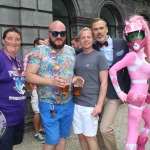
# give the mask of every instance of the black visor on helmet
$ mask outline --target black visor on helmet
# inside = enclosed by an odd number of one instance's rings
[[[127,42],[133,42],[135,40],[141,40],[145,38],[145,31],[141,31],[143,30],[139,31],[131,32],[126,35],[125,36]]]

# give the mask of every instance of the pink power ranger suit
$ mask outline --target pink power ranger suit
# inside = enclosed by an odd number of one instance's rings
[[[147,56],[150,60],[149,50],[150,52],[150,44],[149,46],[150,40],[150,32],[147,24],[145,20],[140,16],[136,15],[131,17],[129,21],[125,21],[126,26],[124,30],[124,35],[126,39],[128,45],[130,49],[130,53],[126,54],[124,58],[113,66],[109,71],[110,77],[116,92],[119,98],[123,101],[128,102],[128,132],[126,142],[126,150],[145,150],[145,145],[148,139],[148,134],[150,130],[150,107],[149,109],[148,105],[150,102],[150,96],[148,93],[148,85],[147,81],[150,76],[150,62],[147,61]],[[117,78],[117,71],[118,71],[125,67],[127,67],[129,75],[130,75],[131,82],[130,91],[129,91],[128,95],[121,91]],[[143,127],[140,135],[138,137],[138,131],[142,117],[144,119],[145,123]],[[136,103],[137,101],[142,103],[141,104],[140,106],[137,106]],[[136,144],[138,144],[138,148],[136,148]]]

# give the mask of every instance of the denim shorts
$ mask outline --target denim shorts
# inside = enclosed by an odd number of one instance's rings
[[[69,102],[62,104],[57,104],[51,105],[48,103],[43,102],[39,102],[40,116],[41,114],[42,122],[43,126],[46,133],[45,139],[45,143],[47,144],[54,145],[59,143],[60,139],[61,138],[65,138],[69,136],[70,135],[70,131],[72,123],[74,108],[74,104],[72,100],[69,101]],[[54,109],[56,113],[55,117],[51,118],[51,114],[50,111],[52,110]]]
[[[16,145],[21,143],[23,139],[24,129],[24,120],[22,121],[16,125],[10,126],[7,127],[6,132],[0,140],[0,150],[12,150],[13,145]]]

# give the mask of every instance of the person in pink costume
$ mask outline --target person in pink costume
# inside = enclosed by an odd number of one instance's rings
[[[145,145],[148,139],[148,135],[150,130],[150,107],[149,109],[148,105],[150,102],[150,96],[148,93],[148,78],[150,78],[150,61],[147,60],[150,59],[150,32],[147,23],[142,16],[134,15],[128,20],[130,21],[125,20],[125,24],[126,26],[124,30],[124,36],[130,49],[130,52],[126,54],[124,58],[113,66],[109,71],[110,77],[117,94],[120,99],[124,102],[128,103],[128,132],[126,142],[126,150],[145,150]],[[130,75],[131,83],[130,89],[128,94],[124,93],[120,88],[117,77],[117,72],[123,68],[127,66],[129,75]],[[138,134],[138,130],[142,118],[144,119],[145,123],[139,136]],[[136,144],[138,145],[136,148]]]

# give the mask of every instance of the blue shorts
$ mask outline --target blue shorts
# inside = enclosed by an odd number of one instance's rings
[[[22,121],[16,125],[10,126],[7,127],[6,132],[2,137],[0,140],[0,150],[12,150],[13,145],[16,145],[21,143],[23,139],[24,129],[24,120]]]
[[[45,142],[47,144],[54,145],[59,143],[61,137],[64,138],[68,137],[70,135],[70,131],[72,123],[73,117],[74,108],[74,104],[72,100],[70,100],[70,101],[64,104],[57,104],[51,105],[48,103],[43,102],[39,102],[40,116],[41,114],[42,122],[43,126],[46,133]],[[57,110],[57,112],[54,118],[51,118],[51,114],[50,112],[53,107],[56,112]]]

